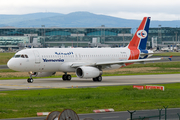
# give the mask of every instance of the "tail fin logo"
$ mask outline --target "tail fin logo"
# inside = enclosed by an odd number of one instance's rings
[[[142,39],[142,38],[146,38],[147,36],[147,32],[144,30],[140,30],[137,32],[137,36]]]

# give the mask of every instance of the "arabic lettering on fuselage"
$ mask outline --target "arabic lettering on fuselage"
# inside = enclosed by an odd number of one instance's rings
[[[43,59],[44,62],[64,62],[64,59]]]
[[[74,53],[72,52],[55,52],[56,55],[72,55]]]

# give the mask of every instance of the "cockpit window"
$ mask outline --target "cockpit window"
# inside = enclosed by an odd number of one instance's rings
[[[19,58],[21,56],[19,55],[15,55],[15,58]]]
[[[22,58],[24,58],[24,55],[21,55]]]
[[[27,54],[26,56],[25,54],[25,58],[28,58]]]
[[[29,57],[25,54],[26,55],[22,54],[20,55],[15,55],[14,58],[27,58]]]

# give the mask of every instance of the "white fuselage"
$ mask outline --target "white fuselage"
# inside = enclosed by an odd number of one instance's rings
[[[77,63],[87,63],[89,64],[99,62],[120,61],[128,60],[130,55],[130,50],[127,47],[123,48],[39,48],[25,49],[20,51],[16,53],[14,57],[9,60],[8,65],[12,67],[10,68],[17,71],[25,71],[30,72],[28,71],[43,72],[53,72],[57,71],[68,72],[74,72],[76,68],[71,67],[72,64]],[[122,66],[120,65],[114,64],[116,65],[107,65],[102,67],[102,69],[116,69]],[[18,57],[22,55],[26,55],[29,57]]]

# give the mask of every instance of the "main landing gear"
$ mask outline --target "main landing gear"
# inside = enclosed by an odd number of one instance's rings
[[[93,81],[96,82],[96,81],[101,82],[102,80],[102,76],[101,75],[95,78],[93,78]]]
[[[71,80],[71,75],[69,73],[68,75],[66,71],[65,73],[62,77],[62,78],[65,82],[66,80],[69,81]]]

